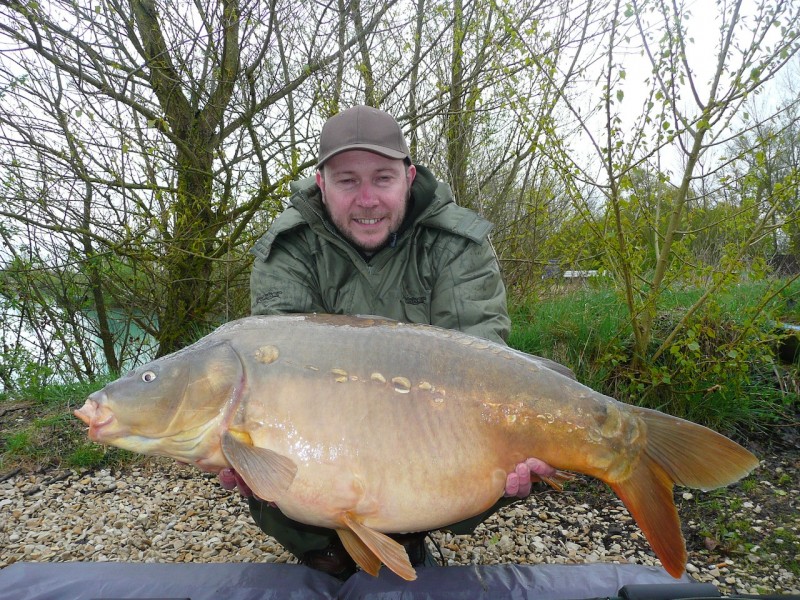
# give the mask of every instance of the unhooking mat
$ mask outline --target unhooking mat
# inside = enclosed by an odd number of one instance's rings
[[[325,574],[300,565],[239,563],[160,563],[68,562],[64,563],[16,563],[0,570],[0,600],[64,600],[151,599],[231,600],[326,599],[434,600],[515,599],[559,600],[614,597],[624,585],[688,583],[690,578],[675,580],[661,568],[632,565],[595,564],[577,565],[500,565],[417,568],[418,578],[415,582],[404,581],[384,568],[378,578],[359,572],[343,583]]]

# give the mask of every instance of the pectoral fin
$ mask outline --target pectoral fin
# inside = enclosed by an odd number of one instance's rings
[[[271,450],[254,446],[246,434],[237,434],[227,431],[222,434],[222,449],[223,453],[232,466],[246,482],[255,495],[264,500],[275,501],[287,490],[293,481],[298,468],[292,460]]]
[[[385,564],[389,569],[405,580],[412,581],[416,579],[416,573],[410,562],[404,547],[399,543],[387,536],[364,525],[348,514],[345,514],[344,521],[349,530],[337,530],[344,545],[355,561],[367,572],[376,576],[381,562]]]

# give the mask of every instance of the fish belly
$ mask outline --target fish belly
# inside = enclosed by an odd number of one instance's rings
[[[471,415],[454,399],[447,404],[413,391],[401,396],[391,388],[351,382],[351,387],[342,384],[334,397],[324,393],[322,386],[309,383],[301,393],[292,393],[283,401],[273,396],[269,403],[248,402],[248,429],[254,444],[290,457],[299,469],[289,491],[276,503],[286,515],[298,521],[325,527],[338,527],[345,512],[357,516],[365,525],[382,532],[413,532],[444,526],[483,512],[502,496],[507,474],[523,454],[507,455],[493,439],[493,430],[480,424],[480,413]]]

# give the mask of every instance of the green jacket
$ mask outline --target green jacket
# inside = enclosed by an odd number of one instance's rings
[[[412,186],[412,204],[394,243],[366,259],[336,231],[323,209],[320,191],[312,177],[292,184],[291,206],[281,214],[252,249],[255,259],[251,277],[251,314],[304,313],[329,313],[375,315],[408,322],[432,324],[504,343],[509,330],[505,288],[501,278],[497,259],[488,237],[492,225],[472,211],[456,205],[448,185],[437,181],[428,169],[417,165],[417,175]]]

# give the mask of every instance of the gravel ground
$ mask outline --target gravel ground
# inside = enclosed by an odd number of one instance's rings
[[[294,562],[293,557],[251,523],[245,502],[234,492],[224,491],[215,478],[159,458],[115,471],[81,472],[59,469],[0,474],[0,568],[18,561],[251,562]],[[701,493],[680,489],[675,493],[690,553],[689,574],[698,581],[715,583],[723,593],[800,593],[800,452],[796,447],[776,455],[760,453],[762,464],[747,480],[721,492]],[[650,565],[659,563],[623,506],[605,486],[586,478],[579,478],[562,493],[538,489],[531,497],[504,510],[481,525],[471,537],[438,532],[433,535],[446,564],[551,563],[617,562]]]

